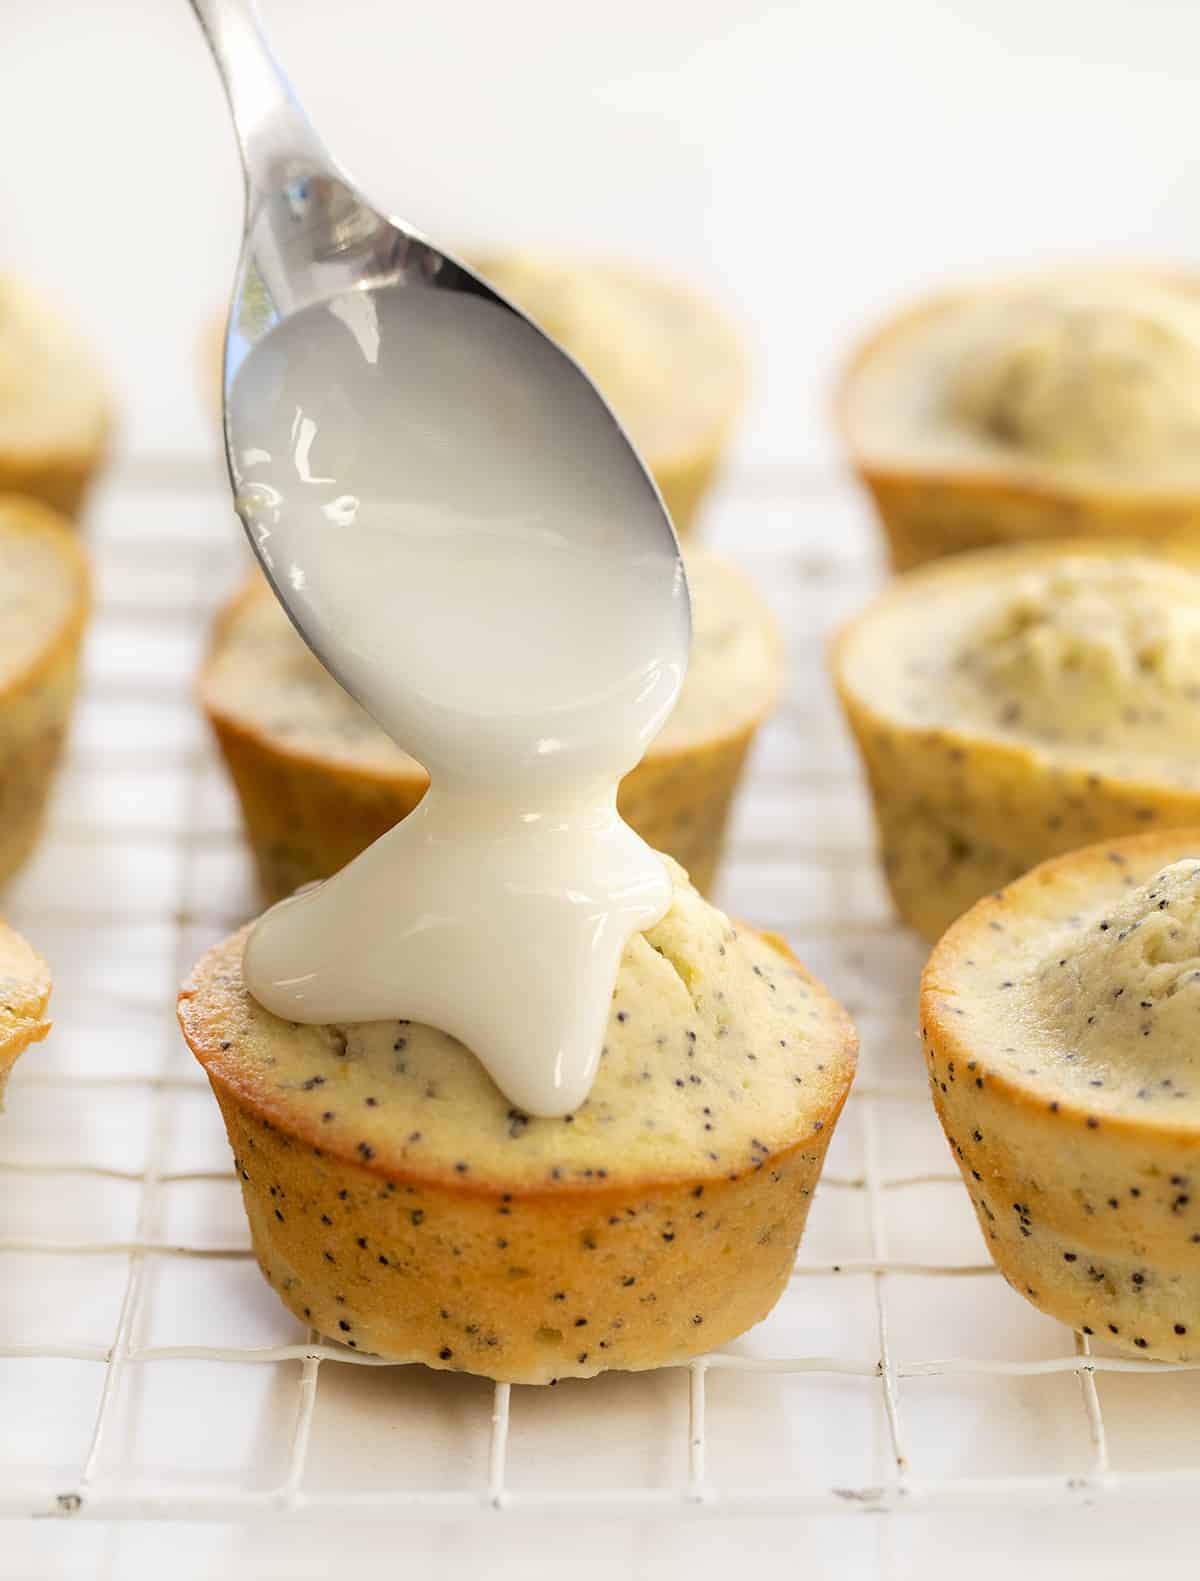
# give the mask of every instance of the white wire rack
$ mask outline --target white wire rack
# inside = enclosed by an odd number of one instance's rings
[[[1190,1430],[1200,1393],[1196,1372],[1106,1355],[1022,1303],[994,1272],[928,1105],[912,1010],[920,950],[892,921],[873,866],[867,811],[820,667],[827,627],[864,598],[875,576],[870,534],[854,496],[836,480],[753,474],[725,492],[710,536],[755,572],[790,634],[791,696],[760,746],[730,852],[722,897],[731,910],[780,931],[853,1010],[863,1037],[862,1070],[834,1144],[790,1288],[770,1319],[738,1344],[680,1368],[531,1390],[391,1365],[300,1332],[255,1271],[217,1114],[173,1024],[173,992],[198,952],[255,905],[233,805],[194,711],[189,681],[213,606],[239,571],[240,552],[218,481],[205,471],[140,470],[111,487],[93,532],[101,586],[79,719],[45,846],[8,898],[8,913],[55,965],[55,1033],[18,1066],[0,1136],[0,1516],[89,1520],[292,1521],[323,1516],[497,1518],[497,1512],[805,1513],[1087,1503],[1142,1491],[1200,1490]]]

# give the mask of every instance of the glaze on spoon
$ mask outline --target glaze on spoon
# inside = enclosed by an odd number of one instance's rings
[[[312,1024],[405,1018],[439,1026],[473,1049],[511,1102],[531,1114],[564,1114],[584,1101],[594,1076],[618,965],[628,939],[664,915],[672,889],[664,863],[616,814],[616,787],[667,719],[685,677],[690,625],[686,584],[676,546],[641,464],[590,383],[554,345],[489,296],[399,286],[348,292],[295,313],[254,344],[233,383],[226,422],[238,504],[263,565],[298,627],[337,679],[432,776],[419,808],[332,879],[273,908],[255,926],[245,952],[246,980],[258,1000],[279,1016]]]

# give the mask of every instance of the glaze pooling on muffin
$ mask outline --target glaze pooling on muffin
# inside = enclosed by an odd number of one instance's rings
[[[1147,283],[1123,287],[1064,280],[1056,290],[1042,286],[993,304],[989,313],[980,312],[946,388],[945,414],[947,421],[1043,461],[1138,467],[1185,456],[1200,440],[1200,308],[1181,294]]]
[[[252,1089],[330,1152],[432,1175],[487,1178],[497,1172],[519,1185],[687,1174],[699,1161],[719,1172],[748,1168],[795,1133],[796,1120],[839,1076],[812,1052],[828,1035],[828,1005],[794,964],[754,934],[745,934],[697,895],[673,863],[674,901],[662,921],[628,941],[607,1022],[599,1071],[590,1096],[564,1118],[534,1116],[507,1102],[475,1055],[446,1033],[415,1022],[376,1022],[342,1026],[296,1026],[269,1016],[241,989],[230,1007],[225,1048],[207,1067],[241,1090]]]

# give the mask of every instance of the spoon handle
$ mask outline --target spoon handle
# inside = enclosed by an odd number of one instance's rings
[[[254,0],[190,0],[222,79],[237,135],[246,179],[248,212],[253,212],[259,199],[274,193],[289,183],[315,174],[338,175],[335,164],[307,118],[288,79],[271,50],[260,25]]]

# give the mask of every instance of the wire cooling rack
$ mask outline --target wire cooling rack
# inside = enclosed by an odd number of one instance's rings
[[[892,920],[872,859],[868,809],[821,668],[827,629],[863,600],[878,575],[862,505],[841,481],[767,472],[739,478],[715,509],[710,538],[755,574],[789,634],[790,696],[761,741],[739,812],[720,897],[730,910],[780,932],[853,1011],[862,1035],[861,1073],[836,1136],[790,1287],[769,1320],[730,1348],[674,1369],[528,1389],[383,1363],[305,1334],[277,1302],[254,1267],[218,1111],[174,1027],[174,989],[199,952],[256,907],[234,806],[193,705],[191,681],[213,607],[241,571],[242,555],[219,478],[199,467],[131,471],[108,488],[92,530],[100,586],[80,711],[45,843],[7,898],[7,914],[53,961],[55,1032],[18,1065],[0,1130],[0,1516],[89,1520],[290,1521],[321,1516],[430,1519],[555,1511],[637,1517],[725,1512],[774,1514],[1082,1504],[1140,1492],[1200,1491],[1200,1461],[1190,1440],[1200,1393],[1197,1371],[1108,1356],[1019,1300],[993,1270],[928,1102],[913,1013],[921,950]]]

